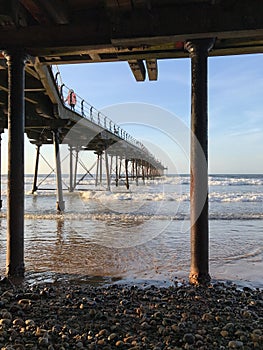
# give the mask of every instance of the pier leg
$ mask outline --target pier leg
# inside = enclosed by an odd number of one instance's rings
[[[135,172],[136,182],[136,186],[138,186],[138,162],[136,159],[135,164]]]
[[[213,47],[214,39],[201,39],[189,41],[184,45],[190,54],[191,62],[192,79],[191,114],[191,183],[190,187],[191,221],[191,264],[189,280],[193,284],[205,284],[210,281],[209,268],[209,245],[208,206],[208,169],[207,165],[208,145],[207,94],[207,59],[209,50]],[[205,164],[200,161],[200,146],[206,160]],[[203,205],[204,194],[207,197]],[[200,204],[202,208],[200,213]]]
[[[8,87],[9,91],[8,96],[8,175],[7,198],[7,245],[6,268],[6,273],[8,277],[23,277],[25,269],[24,264],[24,128],[25,110],[24,99],[25,69],[26,55],[23,50],[14,50],[4,53],[7,60],[8,68]]]
[[[65,207],[65,206],[63,198],[62,181],[61,168],[60,156],[59,143],[59,134],[58,130],[54,130],[53,133],[53,141],[55,149],[55,153],[56,171],[56,179],[57,193],[57,197],[56,208],[58,212],[60,212],[64,211]]]
[[[116,160],[115,171],[116,176],[115,174],[115,179],[116,187],[118,187],[118,179],[119,181],[118,174],[118,156],[116,156]]]
[[[110,174],[110,178],[112,176],[113,168],[113,157],[111,154],[110,167],[110,171],[109,169]]]
[[[36,161],[35,166],[34,179],[32,191],[32,194],[37,191],[38,187],[37,186],[37,182],[38,172],[39,160],[40,150],[41,144],[37,144],[37,146]]]
[[[134,162],[135,164],[134,159],[132,159],[132,178],[134,181],[135,175],[135,171],[134,164],[135,166]]]
[[[128,168],[128,164],[129,160],[127,159],[125,159],[125,169],[126,183],[126,188],[129,189],[129,183]]]
[[[99,166],[99,156],[100,158],[99,153],[97,153],[97,159],[96,174],[95,185],[97,188],[98,184],[98,180]]]
[[[70,175],[69,182],[69,192],[73,192],[74,191],[73,182],[73,148],[71,144],[69,147],[69,157],[70,155],[69,162],[70,160],[69,169],[70,167],[69,172],[70,170],[69,177]]]
[[[122,162],[122,158],[120,157],[119,167],[118,180],[122,179],[121,178],[121,170]]]
[[[146,166],[146,177],[148,181],[149,178],[149,164],[147,161]]]
[[[105,162],[106,174],[107,188],[106,186],[107,191],[110,191],[110,174],[109,170],[108,157],[106,149],[105,152]]]
[[[100,185],[102,185],[102,152],[100,155],[99,161],[100,160],[99,162],[100,166]]]
[[[143,161],[141,165],[142,167],[142,179],[144,185],[145,183],[145,171]]]
[[[75,163],[74,178],[74,184],[73,189],[75,189],[77,185],[77,173],[78,163],[79,153],[79,149],[80,148],[76,147],[76,152]]]
[[[1,150],[2,136],[3,130],[0,130],[0,211],[2,207],[2,181],[1,183],[2,177],[1,179],[2,175],[2,167]]]

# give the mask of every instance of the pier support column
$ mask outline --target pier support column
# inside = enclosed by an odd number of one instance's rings
[[[207,164],[208,154],[208,129],[207,106],[207,61],[208,53],[214,43],[214,39],[200,39],[196,40],[191,40],[185,43],[185,49],[189,52],[191,60],[192,87],[191,98],[191,183],[190,187],[191,223],[191,264],[189,280],[191,284],[205,284],[210,281],[209,268],[209,238],[208,215],[208,168]],[[202,160],[204,156],[205,161]]]
[[[73,192],[74,191],[73,184],[73,146],[71,145],[69,145],[69,164],[70,162],[69,167],[69,192]]]
[[[111,157],[110,164],[110,176],[112,176],[113,168],[113,155],[109,156]]]
[[[53,141],[55,149],[55,153],[56,171],[56,181],[57,193],[57,197],[56,208],[58,212],[60,212],[64,211],[65,208],[65,204],[63,198],[62,182],[61,165],[60,157],[59,142],[59,134],[58,130],[53,130]]]
[[[35,166],[34,179],[32,191],[32,193],[33,195],[35,191],[36,192],[38,188],[37,187],[37,182],[38,172],[39,160],[40,150],[41,144],[37,144],[37,146],[36,161]]]
[[[97,188],[98,184],[98,180],[99,166],[99,159],[100,157],[99,152],[95,152],[96,155],[97,153],[97,159],[96,170],[96,174],[95,185]]]
[[[129,179],[128,168],[128,164],[129,160],[127,159],[125,159],[125,169],[126,183],[126,188],[129,189]]]
[[[120,182],[121,177],[121,173],[122,161],[122,157],[120,157],[119,160],[119,166],[118,179]]]
[[[100,186],[102,186],[102,152],[101,152],[99,160],[100,170]]]
[[[136,186],[138,186],[138,161],[136,158],[135,163],[135,172],[136,182]]]
[[[118,156],[116,156],[115,172],[115,182],[117,188],[118,186],[118,179],[119,181],[118,172]]]
[[[143,160],[141,164],[142,170],[142,179],[144,185],[145,183],[145,173],[144,169],[145,171],[144,167],[144,163]]]
[[[73,189],[75,189],[77,185],[77,174],[78,170],[79,154],[79,147],[76,147],[76,152],[75,163],[74,176],[74,180]]]
[[[2,160],[1,153],[2,155],[1,151],[2,137],[3,130],[0,130],[0,211],[2,207],[2,184],[1,180],[2,172]]]
[[[25,269],[24,264],[24,130],[25,108],[24,101],[25,69],[25,64],[27,57],[23,50],[15,49],[4,53],[8,66],[8,154],[8,175],[7,198],[7,245],[6,268],[6,273],[8,277],[23,277]]]
[[[105,150],[104,152],[105,156],[105,164],[106,174],[106,178],[107,188],[106,186],[107,191],[110,191],[110,188],[111,178],[109,169],[108,156],[106,149]]]

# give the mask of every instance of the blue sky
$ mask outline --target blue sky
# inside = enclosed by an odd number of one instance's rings
[[[187,145],[182,145],[179,140],[174,120],[180,121],[186,129],[190,127],[191,91],[191,84],[190,59],[158,60],[158,80],[154,82],[136,82],[130,70],[127,62],[88,64],[61,66],[59,68],[64,83],[75,90],[77,94],[117,122],[133,136],[145,143],[149,149],[168,165],[169,172],[189,172],[189,157]],[[252,55],[217,57],[209,57],[208,70],[209,81],[208,86],[209,144],[209,173],[263,173],[263,54]],[[34,148],[26,143],[26,173],[33,172],[33,163]],[[190,132],[184,135],[185,143],[189,143]],[[45,172],[45,166],[39,170]]]

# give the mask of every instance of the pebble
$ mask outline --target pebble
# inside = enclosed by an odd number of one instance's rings
[[[242,290],[233,285],[218,283],[205,288],[177,284],[173,287],[159,288],[152,286],[141,287],[137,286],[113,285],[105,287],[94,287],[90,285],[69,284],[65,283],[29,286],[0,286],[0,350],[44,350],[63,350],[80,349],[95,350],[99,349],[110,350],[115,348],[133,350],[149,349],[156,350],[181,350],[186,349],[215,350],[238,349],[242,350],[255,349],[263,349],[263,299],[262,290],[255,290],[251,288]]]
[[[230,341],[228,344],[228,347],[232,349],[239,349],[243,347],[243,342],[239,341],[232,341],[234,340]]]
[[[186,333],[183,338],[183,341],[189,344],[193,344],[195,342],[195,338],[193,334],[189,333]]]

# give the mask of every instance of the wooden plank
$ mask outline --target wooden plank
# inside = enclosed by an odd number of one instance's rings
[[[68,24],[69,22],[68,10],[68,6],[66,1],[54,0],[50,1],[44,0],[38,0],[41,4],[41,5],[46,11],[50,17],[55,23],[60,24]]]
[[[31,0],[20,0],[20,2],[32,16],[38,23],[42,24],[46,24],[50,23],[50,21],[43,10],[40,8],[38,3],[35,2],[37,1]]]
[[[107,8],[111,9],[112,10],[120,10],[118,9],[125,10],[132,10],[132,4],[131,0],[106,0],[106,4]]]
[[[129,16],[121,16],[121,14],[111,17],[102,6],[97,15],[88,19],[83,16],[78,18],[79,23],[73,23],[57,26],[48,26],[40,25],[12,30],[0,30],[0,37],[1,47],[5,48],[18,46],[25,47],[35,55],[39,55],[38,49],[53,48],[53,55],[56,55],[56,48],[72,46],[72,52],[80,47],[90,46],[94,48],[98,45],[109,45],[115,39],[126,48],[130,45],[147,45],[153,42],[157,43],[183,41],[189,38],[216,37],[220,39],[251,37],[263,37],[263,1],[257,1],[245,0],[237,2],[234,9],[229,9],[228,1],[223,0],[214,4],[213,2],[191,3],[184,7],[179,3],[161,6],[159,2],[150,11],[146,8],[134,9]]]

